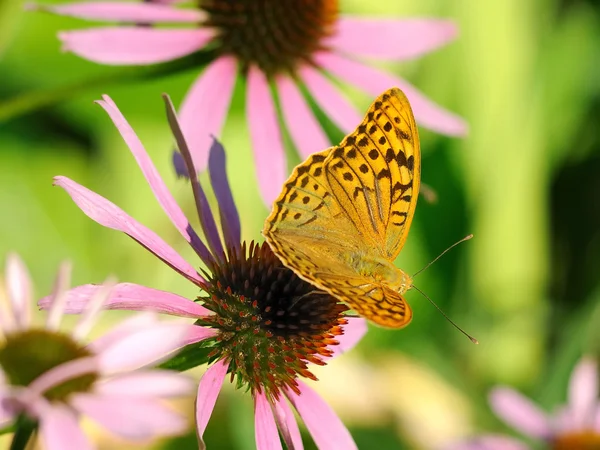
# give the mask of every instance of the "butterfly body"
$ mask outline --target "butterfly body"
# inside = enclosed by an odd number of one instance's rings
[[[407,99],[398,88],[387,90],[374,102],[361,124],[338,145],[314,154],[303,163],[295,168],[266,221],[263,234],[272,249],[285,265],[293,270],[302,278],[346,303],[360,314],[378,325],[395,328],[406,326],[412,318],[412,312],[402,296],[412,285],[412,279],[403,271],[394,266],[394,262],[406,239],[416,204],[420,179],[420,153],[417,128]]]

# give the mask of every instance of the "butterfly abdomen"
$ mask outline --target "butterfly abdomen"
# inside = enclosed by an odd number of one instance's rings
[[[352,252],[347,254],[346,259],[347,264],[351,266],[359,275],[379,283],[387,285],[401,294],[410,289],[412,285],[412,280],[409,275],[384,258],[374,257],[358,252]]]

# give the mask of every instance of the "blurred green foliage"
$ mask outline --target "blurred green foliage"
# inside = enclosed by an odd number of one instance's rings
[[[472,231],[476,238],[458,247],[417,278],[416,284],[482,343],[476,348],[460,335],[416,292],[408,296],[414,310],[414,322],[404,331],[390,331],[372,328],[353,356],[370,373],[382,371],[379,362],[407,354],[415,364],[433,373],[472,405],[472,415],[458,408],[450,413],[465,415],[472,431],[505,430],[487,409],[487,390],[496,383],[510,383],[550,408],[564,400],[568,376],[575,361],[584,353],[600,354],[600,3],[591,0],[403,1],[341,1],[342,12],[365,15],[447,17],[456,20],[461,30],[457,42],[418,60],[391,66],[434,100],[465,117],[471,128],[465,139],[453,139],[422,131],[423,180],[438,193],[438,203],[430,204],[421,199],[409,240],[397,263],[411,274],[451,244]],[[0,123],[0,256],[11,250],[19,252],[31,269],[40,296],[48,293],[57,264],[67,258],[75,262],[74,283],[100,282],[111,273],[121,279],[196,297],[194,289],[126,236],[98,226],[82,214],[63,191],[51,187],[53,175],[66,175],[108,198],[159,234],[192,262],[194,257],[157,205],[133,159],[107,116],[91,102],[108,92],[131,123],[181,204],[191,211],[192,200],[186,183],[176,180],[170,165],[172,143],[159,94],[167,91],[178,105],[197,73],[190,71],[144,83],[118,83],[81,91],[61,103]],[[60,52],[56,31],[88,26],[86,22],[23,11],[19,2],[0,1],[0,101],[38,90],[109,74],[112,70]],[[268,211],[259,199],[243,108],[243,86],[237,85],[231,114],[221,138],[228,152],[228,167],[246,238],[261,240],[260,229]],[[360,448],[382,449],[428,447],[407,414],[386,405],[376,426],[357,410],[348,422]],[[253,449],[252,409],[246,396],[223,393],[206,436],[209,449]],[[332,365],[336,377],[346,385],[348,398],[359,397],[363,389],[395,389],[419,400],[423,386],[395,385],[393,377],[387,385],[353,384],[346,380],[351,367]],[[174,441],[164,448],[194,447],[194,434]],[[365,109],[371,99],[352,91],[351,96]],[[441,423],[448,418],[424,414]]]

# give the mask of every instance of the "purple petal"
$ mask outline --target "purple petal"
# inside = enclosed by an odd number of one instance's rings
[[[189,179],[189,175],[183,157],[179,151],[174,150],[172,154],[172,163],[175,170],[177,176]]]
[[[508,424],[524,434],[535,438],[546,439],[551,436],[550,424],[546,414],[528,399],[512,389],[500,387],[492,390],[490,397],[490,404],[494,412],[504,421]]]
[[[141,311],[150,311],[177,316],[195,318],[212,314],[212,312],[197,303],[173,293],[154,289],[131,283],[122,283],[117,285],[111,290],[109,298],[104,303],[103,307],[107,309]],[[67,292],[66,312],[70,314],[78,314],[84,311],[91,298],[101,289],[102,285],[87,284],[76,287]],[[38,301],[38,306],[42,309],[47,309],[50,302],[50,297],[45,297]]]
[[[216,223],[206,196],[198,179],[197,172],[190,150],[182,130],[173,105],[168,95],[162,95],[165,102],[167,117],[171,130],[176,140],[179,149],[185,162],[192,188],[197,211],[202,228],[212,254],[218,259],[224,258],[224,253]]]
[[[326,45],[340,52],[353,56],[361,56],[387,60],[404,60],[417,57],[440,47],[455,39],[458,30],[454,22],[447,20],[421,19],[370,19],[351,17],[346,17],[338,20],[336,33],[330,38],[326,40]]]
[[[197,79],[188,91],[179,111],[179,121],[186,141],[190,149],[196,170],[204,171],[209,157],[209,150],[212,144],[213,136],[219,136],[226,118],[233,93],[237,72],[237,63],[234,57],[224,56],[217,59],[209,65]]]
[[[58,36],[62,43],[63,51],[71,52],[88,60],[107,65],[143,65],[154,64],[173,60],[190,54],[203,48],[214,36],[214,31],[208,28],[188,29],[169,29],[138,27],[105,27],[65,32],[60,32]]]
[[[168,357],[170,353],[179,348],[193,325],[169,322],[158,324],[151,328],[137,330],[122,338],[118,341],[106,347],[98,356],[99,362],[103,373],[125,372],[152,364],[156,364]]]
[[[93,448],[88,441],[79,426],[78,419],[73,411],[67,407],[57,403],[49,407],[42,418],[40,425],[41,440],[43,441],[45,450],[92,450]]]
[[[59,176],[54,178],[54,184],[59,186],[66,190],[73,200],[86,215],[101,225],[127,234],[142,245],[175,270],[196,284],[204,285],[205,281],[199,276],[193,267],[188,263],[172,248],[153,232],[132,218],[114,204],[92,191],[65,177]]]
[[[161,435],[179,434],[185,431],[187,427],[187,422],[185,418],[166,407],[156,400],[135,398],[119,396],[105,396],[90,394],[77,394],[72,396],[71,402],[75,408],[91,418],[113,433],[121,437],[134,440],[146,439]]]
[[[48,297],[51,299],[49,307],[49,312],[46,321],[46,328],[50,330],[57,330],[59,327],[61,319],[64,313],[67,296],[67,290],[70,286],[71,264],[67,263],[62,263],[59,269],[54,285],[52,294]]]
[[[96,102],[107,112],[129,148],[143,173],[155,196],[164,211],[181,234],[192,247],[204,262],[213,260],[208,250],[194,231],[186,217],[163,181],[138,137],[112,100],[107,96],[103,96],[104,100]]]
[[[334,352],[332,356],[338,356],[350,350],[360,341],[367,331],[368,327],[365,319],[357,317],[348,317],[348,324],[343,327],[344,331],[344,334],[335,338],[339,341],[339,345],[331,346],[330,349]]]
[[[123,22],[146,23],[162,22],[163,23],[184,23],[188,22],[197,23],[204,19],[205,15],[202,11],[195,9],[181,9],[163,5],[158,5],[150,3],[138,3],[98,2],[92,2],[88,3],[73,3],[65,5],[49,6],[51,5],[34,5],[33,8],[57,14],[90,20]]]
[[[209,367],[202,377],[199,384],[196,402],[196,422],[198,438],[202,446],[203,443],[202,438],[211,415],[228,369],[228,364],[220,360]]]
[[[488,435],[477,437],[443,447],[446,450],[529,450],[529,447],[523,443],[509,437],[498,435]]]
[[[288,450],[301,450],[304,448],[298,424],[294,415],[285,398],[281,398],[274,401],[273,410],[278,427]]]
[[[286,390],[286,394],[300,415],[316,444],[318,448],[358,449],[349,432],[337,415],[325,401],[314,391],[298,379],[298,386],[301,393],[299,396],[290,390]]]
[[[312,66],[306,65],[300,68],[299,74],[304,83],[319,106],[338,127],[345,133],[349,133],[355,129],[362,121],[362,116],[354,105],[341,93],[339,89],[335,86],[322,74]]]
[[[5,272],[8,298],[9,302],[12,307],[12,318],[9,314],[5,314],[3,318],[7,325],[14,325],[18,328],[24,329],[29,327],[31,316],[30,307],[32,299],[32,282],[27,267],[19,256],[14,253],[8,254]]]
[[[269,85],[266,76],[256,66],[251,66],[248,72],[247,81],[247,98],[246,102],[247,114],[250,131],[258,182],[261,195],[264,201],[269,207],[279,194],[287,175],[285,152],[274,103],[269,89]]]
[[[330,142],[300,91],[293,80],[290,77],[281,75],[276,78],[280,102],[284,120],[296,147],[302,159],[305,159],[313,153],[324,150],[330,146]]]
[[[195,389],[195,382],[190,378],[179,373],[165,370],[153,370],[149,371],[138,371],[114,377],[105,382],[97,384],[94,391],[106,396],[149,398],[165,398],[183,396],[190,394]]]
[[[225,242],[228,248],[239,248],[241,239],[241,228],[239,216],[232,194],[228,180],[226,169],[226,157],[224,149],[221,143],[215,138],[213,141],[209,154],[209,173],[211,182],[219,207],[221,224]]]
[[[254,397],[255,407],[255,437],[257,450],[278,450],[282,449],[281,443],[272,411],[269,403],[263,392],[259,393],[256,393]]]
[[[375,68],[370,67],[337,54],[323,52],[314,56],[315,62],[341,79],[362,89],[374,98],[391,87],[397,86],[405,93],[409,100],[416,119],[419,124],[434,131],[453,136],[461,136],[467,134],[467,126],[463,119],[453,113],[447,111],[427,98],[413,86],[407,82],[399,78]]]
[[[572,373],[569,385],[569,395],[568,395],[570,411],[573,416],[573,421],[575,426],[580,429],[587,429],[593,424],[598,398],[598,371],[596,361],[588,357],[584,357],[578,363]]]

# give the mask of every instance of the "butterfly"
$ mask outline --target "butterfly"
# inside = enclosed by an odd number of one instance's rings
[[[399,88],[392,88],[383,93],[373,102],[361,124],[338,145],[312,155],[293,170],[264,225],[263,235],[273,251],[283,263],[303,279],[320,289],[329,293],[372,322],[383,327],[402,328],[412,320],[412,311],[402,295],[413,286],[411,277],[393,264],[405,242],[415,210],[419,190],[421,165],[418,131],[410,105],[404,93]]]

